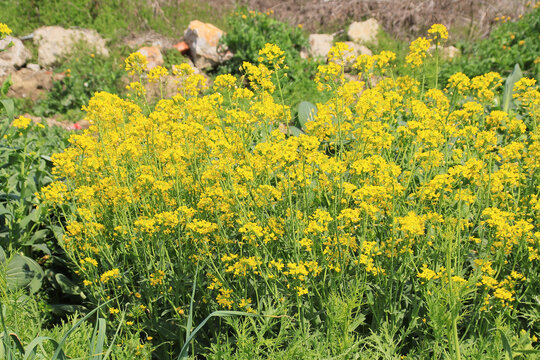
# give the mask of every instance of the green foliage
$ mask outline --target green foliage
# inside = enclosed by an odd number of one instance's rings
[[[163,52],[164,65],[163,66],[169,70],[172,74],[172,66],[175,65],[179,65],[188,62],[188,58],[183,55],[177,50],[173,48],[174,49],[168,49],[164,51]]]
[[[279,48],[285,52],[285,63],[289,68],[287,72],[288,80],[283,82],[281,92],[277,95],[282,98],[284,103],[296,109],[297,104],[304,100],[315,102],[324,101],[325,97],[318,92],[312,80],[320,63],[312,59],[303,59],[299,53],[308,46],[307,38],[300,27],[293,27],[272,17],[270,12],[265,13],[250,11],[245,8],[240,8],[227,17],[228,30],[221,42],[234,54],[232,58],[219,67],[218,72],[222,74],[227,73],[237,74],[241,73],[241,67],[244,61],[257,64],[259,56],[259,51],[268,43],[276,44]]]
[[[80,314],[73,315],[48,329],[39,304],[34,297],[28,296],[21,291],[10,291],[4,287],[0,287],[0,358],[8,360],[37,359],[66,359],[71,358],[104,360],[113,358],[126,360],[138,358],[143,359],[149,358],[150,348],[140,347],[139,342],[139,334],[129,337],[113,329],[107,329],[107,323],[104,318],[97,316],[94,326],[91,321],[100,306],[84,316]],[[4,279],[0,271],[0,285],[4,285]]]
[[[57,0],[53,1],[31,0],[2,0],[0,4],[0,22],[9,23],[17,36],[30,33],[38,27],[56,25],[67,27],[78,27],[95,29],[102,35],[116,42],[131,32],[142,32],[150,29],[180,37],[190,21],[196,18],[202,21],[213,21],[214,13],[210,5],[204,2],[192,1],[173,2],[137,0]],[[218,26],[222,25],[219,20],[214,22]],[[17,21],[13,19],[26,19],[23,21]]]
[[[487,38],[478,42],[461,43],[462,55],[447,63],[442,67],[440,77],[444,83],[453,74],[460,71],[471,77],[476,76],[492,71],[507,75],[511,72],[515,64],[519,65],[523,72],[523,76],[539,79],[540,71],[540,41],[538,37],[540,30],[540,6],[516,21],[501,21]]]
[[[82,106],[86,104],[96,91],[105,91],[113,93],[119,93],[123,91],[121,79],[123,75],[123,65],[121,61],[121,50],[116,51],[113,56],[105,57],[95,53],[84,43],[79,43],[71,54],[67,54],[63,60],[59,62],[60,65],[56,71],[63,72],[65,76],[62,80],[54,82],[53,87],[47,94],[47,97],[37,103],[33,110],[39,116],[49,117],[58,114],[64,114],[69,113],[76,118],[74,120],[83,115],[80,111]]]
[[[271,43],[280,47],[286,54],[286,62],[289,64],[300,60],[300,51],[308,45],[306,37],[300,28],[294,28],[287,24],[275,19],[268,13],[263,13],[252,11],[248,11],[247,8],[240,8],[227,17],[228,31],[221,41],[234,55],[227,63],[220,67],[220,72],[225,73],[239,73],[241,65],[245,61],[252,63],[256,63],[259,56],[258,51],[263,48],[266,43]]]

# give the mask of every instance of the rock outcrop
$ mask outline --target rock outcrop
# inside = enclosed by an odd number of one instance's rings
[[[34,36],[33,41],[38,47],[38,62],[41,67],[50,67],[59,61],[62,56],[72,52],[76,43],[81,41],[87,43],[89,47],[96,53],[105,56],[109,55],[105,40],[94,30],[86,29],[65,29],[59,26],[45,26],[34,31]]]

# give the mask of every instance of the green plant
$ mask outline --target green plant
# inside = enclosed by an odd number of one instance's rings
[[[0,295],[0,358],[8,360],[43,358],[54,360],[63,360],[71,358],[105,360],[111,358],[128,360],[136,358],[148,359],[150,349],[140,345],[138,337],[128,338],[118,330],[107,332],[107,319],[97,316],[97,312],[105,303],[97,307],[85,315],[75,314],[51,328],[47,327],[37,302],[33,297],[25,295],[23,291],[12,291],[1,286]],[[5,285],[3,274],[0,270],[0,284]],[[96,314],[95,325],[91,324],[92,316]]]
[[[95,53],[84,43],[79,43],[74,48],[73,53],[65,55],[64,59],[60,63],[60,67],[55,70],[61,72],[65,75],[62,80],[54,82],[53,87],[47,94],[45,99],[38,101],[33,110],[37,114],[44,117],[48,117],[58,114],[65,114],[69,112],[79,112],[78,116],[83,116],[80,112],[81,107],[89,101],[96,91],[101,90],[107,91],[113,93],[121,93],[125,90],[122,87],[123,66],[119,59],[121,56],[119,52],[115,52],[113,56],[107,58]],[[69,119],[72,121],[77,119]]]
[[[228,30],[221,40],[222,44],[233,53],[233,57],[218,68],[218,73],[224,74],[228,73],[237,74],[242,72],[241,68],[244,62],[257,63],[259,58],[259,51],[268,43],[275,44],[285,52],[285,59],[287,78],[283,78],[279,95],[284,103],[296,109],[297,104],[304,100],[315,102],[326,100],[316,89],[313,78],[320,63],[312,59],[303,59],[300,53],[308,47],[307,38],[300,27],[293,27],[272,17],[272,10],[266,13],[251,11],[243,7],[238,9],[227,17]]]
[[[459,71],[464,73],[470,77],[475,76],[491,71],[498,72],[506,76],[511,72],[515,64],[519,65],[523,72],[524,76],[540,79],[540,42],[538,36],[540,32],[540,7],[536,7],[516,21],[509,21],[503,17],[487,38],[476,42],[463,42],[459,45],[462,51],[462,55],[443,65],[441,71],[440,78],[443,84],[446,84],[447,79],[453,74]]]

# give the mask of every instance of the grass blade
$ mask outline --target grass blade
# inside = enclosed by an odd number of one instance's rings
[[[191,341],[195,336],[198,331],[204,326],[209,319],[215,316],[217,317],[234,316],[243,316],[258,317],[263,315],[237,311],[214,311],[203,320],[194,330],[187,338],[178,358],[178,360],[182,360],[187,358],[188,354],[188,348]]]
[[[94,309],[76,323],[73,327],[69,329],[59,342],[55,352],[54,353],[51,359],[51,360],[55,360],[59,358],[61,351],[63,355],[62,348],[62,347],[69,336],[85,321],[95,313],[101,308],[110,302],[114,300],[115,299],[111,299],[106,302],[100,305],[96,308]],[[65,359],[65,355],[64,357],[60,357],[60,359]]]

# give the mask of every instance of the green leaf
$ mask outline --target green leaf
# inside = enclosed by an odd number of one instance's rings
[[[515,83],[520,80],[524,76],[518,64],[515,64],[514,71],[510,74],[506,80],[505,85],[503,96],[502,105],[502,110],[506,112],[512,107],[514,106],[512,99],[513,97],[513,91]]]
[[[41,283],[44,276],[44,273],[39,264],[38,264],[33,260],[25,256],[17,254],[7,263],[6,279],[7,287],[11,290],[19,289],[28,286],[31,293],[35,293],[41,287]]]
[[[304,101],[299,104],[298,109],[298,118],[301,129],[305,129],[305,125],[308,121],[312,121],[316,115],[317,113],[317,109],[315,105],[310,102]]]
[[[191,341],[199,330],[204,326],[209,319],[215,316],[218,317],[236,316],[240,316],[259,317],[264,315],[262,315],[237,311],[214,311],[203,320],[190,334],[181,350],[178,360],[182,360],[188,358],[188,348]]]
[[[80,295],[81,291],[80,287],[63,274],[59,273],[55,274],[55,279],[60,287],[64,293],[71,295]]]
[[[2,247],[0,245],[0,263],[4,263],[6,260],[7,259],[6,254]]]
[[[31,246],[32,250],[38,250],[44,253],[45,254],[50,256],[52,254],[50,250],[46,244],[32,244]]]
[[[56,349],[58,349],[59,345],[56,341],[56,340],[50,337],[42,336],[35,338],[31,343],[26,346],[25,350],[25,354],[23,360],[31,360],[35,358],[36,352],[36,348],[42,343],[47,340],[51,342]],[[64,353],[60,348],[60,353],[58,358],[63,360],[67,359]]]
[[[11,75],[9,75],[2,84],[0,88],[0,96],[7,96],[7,91],[8,93],[9,89],[13,83],[12,80]]]
[[[14,118],[14,105],[13,100],[9,99],[2,99],[0,100],[0,104],[2,104],[5,109],[9,119],[11,122]]]
[[[294,136],[298,136],[302,134],[305,134],[302,130],[294,126],[290,126],[289,129],[290,134]]]
[[[61,359],[65,359],[65,355],[63,353],[62,348],[68,337],[85,321],[102,307],[110,302],[114,300],[116,300],[116,298],[112,299],[111,299],[97,307],[90,312],[77,322],[74,326],[70,328],[62,338],[58,344],[54,353],[51,359],[52,360]]]
[[[501,336],[501,340],[503,345],[503,347],[507,354],[508,359],[513,359],[513,356],[511,347],[507,338],[504,332],[500,329],[498,329],[499,332]]]

